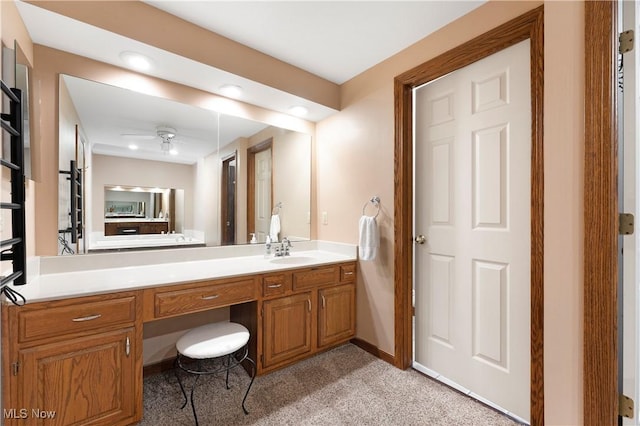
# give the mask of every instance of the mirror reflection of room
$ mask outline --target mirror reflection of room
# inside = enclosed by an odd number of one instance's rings
[[[310,135],[129,90],[62,74],[59,80],[60,171],[68,169],[71,160],[76,161],[84,182],[81,228],[77,245],[71,245],[71,233],[60,233],[73,249],[65,252],[64,245],[59,243],[58,254],[84,253],[105,251],[228,245],[251,243],[251,233],[259,233],[259,242],[265,242],[274,205],[278,203],[287,207],[279,212],[280,238],[287,236],[291,241],[310,240],[311,140]],[[266,193],[250,179],[252,153],[268,139],[270,145],[271,176],[264,183],[269,189]],[[71,198],[66,178],[61,175],[59,189],[59,229],[71,229]],[[260,199],[261,214],[256,216],[255,199]]]
[[[118,186],[106,186],[104,196],[104,236],[123,235],[176,234],[183,234],[182,218],[183,214],[183,203],[176,204],[176,194],[179,190],[168,188],[125,187],[117,185]],[[175,221],[178,215],[180,220]]]

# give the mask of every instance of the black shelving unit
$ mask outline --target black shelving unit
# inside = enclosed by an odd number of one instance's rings
[[[9,288],[8,284],[21,285],[26,284],[26,252],[25,229],[25,188],[24,165],[24,148],[22,110],[22,94],[20,90],[15,88],[10,88],[0,79],[2,94],[9,99],[9,113],[2,113],[0,122],[2,129],[10,135],[10,160],[0,157],[0,166],[10,169],[11,180],[11,198],[10,202],[1,201],[0,210],[11,210],[11,224],[12,232],[10,238],[0,241],[0,261],[12,261],[12,271],[11,275],[0,277],[0,290],[11,300],[16,303],[16,295],[25,300],[19,294]]]
[[[69,212],[71,225],[70,228],[64,230],[60,230],[59,233],[71,233],[71,243],[77,243],[79,238],[82,238],[83,222],[83,204],[82,200],[83,194],[82,171],[77,167],[77,163],[75,160],[71,160],[69,170],[60,170],[58,173],[68,175],[67,180],[69,181],[70,193],[70,210]]]

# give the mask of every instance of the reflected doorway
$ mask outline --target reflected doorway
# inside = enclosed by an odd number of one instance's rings
[[[222,159],[222,179],[221,200],[222,232],[221,245],[232,245],[236,243],[236,225],[235,221],[236,211],[236,183],[237,161],[237,151]]]
[[[248,184],[247,193],[247,231],[250,239],[251,234],[255,234],[258,243],[266,242],[266,237],[269,233],[269,229],[273,202],[272,201],[273,186],[272,177],[273,173],[272,168],[272,145],[273,141],[271,138],[247,149],[247,180]]]

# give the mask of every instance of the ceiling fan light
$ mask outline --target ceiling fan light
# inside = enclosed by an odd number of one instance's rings
[[[163,139],[170,139],[175,137],[176,135],[176,131],[174,128],[168,127],[158,127],[156,130],[157,135]]]
[[[170,150],[169,153],[170,154],[174,156],[179,154],[178,153],[177,149],[174,148]]]
[[[138,148],[139,147],[135,144],[129,144],[128,147],[130,150],[137,150]]]

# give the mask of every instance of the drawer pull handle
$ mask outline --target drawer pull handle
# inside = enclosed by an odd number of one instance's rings
[[[219,294],[215,294],[215,295],[206,296],[202,296],[201,299],[204,300],[211,300],[215,299],[219,297]]]
[[[352,275],[355,273],[352,271],[348,272],[345,272],[344,275]]]
[[[311,312],[312,309],[311,304],[311,300],[309,299],[307,299],[308,307],[309,312]]]
[[[130,353],[130,340],[128,336],[126,339],[125,348],[125,352],[127,357],[129,357]]]
[[[281,284],[271,284],[273,285],[269,285],[266,287],[271,288],[279,288],[283,285]]]
[[[326,307],[326,300],[324,294],[322,297],[322,308],[325,309]]]
[[[100,318],[101,316],[101,314],[96,314],[94,315],[90,315],[85,317],[73,318],[72,321],[75,322],[81,322],[88,321]]]

